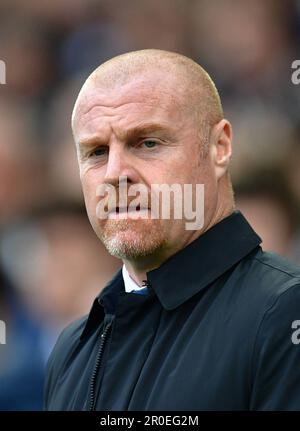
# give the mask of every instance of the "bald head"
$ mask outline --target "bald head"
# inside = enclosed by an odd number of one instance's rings
[[[73,127],[82,102],[85,98],[86,93],[92,90],[103,89],[109,90],[117,86],[122,86],[134,79],[141,77],[152,75],[158,72],[160,73],[160,79],[156,84],[163,87],[172,85],[183,106],[190,114],[195,116],[202,134],[204,130],[203,126],[212,126],[218,122],[223,118],[223,110],[218,92],[212,80],[206,71],[198,64],[192,60],[182,55],[175,53],[166,51],[151,49],[147,49],[123,54],[113,58],[99,66],[88,78],[84,84],[79,94],[75,104],[72,116],[72,127]]]

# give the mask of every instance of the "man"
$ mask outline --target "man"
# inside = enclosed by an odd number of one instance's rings
[[[300,312],[300,270],[275,255],[262,252],[259,238],[239,211],[235,210],[228,168],[231,152],[232,131],[230,123],[224,118],[218,93],[208,74],[192,60],[178,54],[156,50],[143,50],[119,56],[103,64],[91,74],[81,89],[73,111],[72,122],[86,207],[94,231],[110,253],[122,259],[124,266],[94,301],[90,314],[66,328],[59,338],[49,361],[45,392],[45,410],[287,410],[300,408],[300,348],[296,331]],[[187,217],[152,218],[153,208],[145,198],[132,210],[130,194],[126,206],[120,188],[139,184],[151,194],[154,184],[193,185],[192,202],[197,205],[196,185],[204,184],[203,222],[196,229],[187,229]],[[117,199],[115,205],[111,192],[116,189]],[[98,190],[105,185],[106,193]]]

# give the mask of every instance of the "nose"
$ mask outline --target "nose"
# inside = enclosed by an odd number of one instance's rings
[[[118,186],[120,177],[127,177],[127,182],[132,183],[138,183],[139,177],[137,171],[134,165],[133,155],[132,155],[122,146],[117,143],[110,145],[104,180],[105,184],[110,184],[114,186]]]

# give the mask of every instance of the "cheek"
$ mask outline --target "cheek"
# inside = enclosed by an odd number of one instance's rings
[[[81,180],[82,188],[86,207],[88,214],[92,217],[95,212],[95,210],[98,200],[96,193],[98,185],[99,185],[99,181],[97,182],[91,177],[93,176],[86,175],[81,178]]]
[[[152,165],[148,173],[148,178],[150,178],[152,183],[158,183],[162,184],[164,183],[168,184],[181,183],[186,182],[187,178],[191,172],[191,160],[188,161],[184,155],[179,154],[179,155],[169,157],[169,158],[162,161],[155,166]]]
[[[181,147],[171,160],[170,159],[167,165],[167,176],[171,179],[173,183],[189,184],[198,183],[203,183],[206,176],[207,168],[207,161],[201,160],[199,152],[196,148],[187,145],[185,149]]]

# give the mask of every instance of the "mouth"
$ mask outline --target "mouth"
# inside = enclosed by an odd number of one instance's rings
[[[135,211],[140,211],[145,209],[149,209],[145,207],[141,207],[140,204],[138,205],[137,206],[133,208],[127,207],[121,207],[117,206],[115,211],[113,212],[119,213]]]
[[[114,219],[137,218],[148,215],[149,210],[150,211],[148,207],[142,207],[138,205],[134,207],[120,207],[118,206],[111,210],[108,215],[108,218],[113,219]]]

